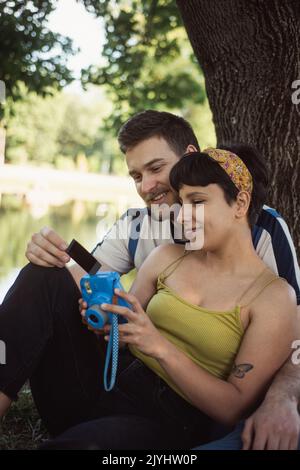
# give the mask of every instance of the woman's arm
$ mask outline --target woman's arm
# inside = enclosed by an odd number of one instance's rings
[[[296,324],[296,304],[294,290],[282,281],[277,281],[266,288],[258,300],[251,313],[250,324],[245,334],[234,364],[233,370],[227,382],[217,378],[198,366],[171,343],[165,343],[158,352],[156,358],[175,383],[193,404],[207,414],[217,420],[227,424],[234,424],[242,417],[263,393],[272,377],[284,362],[290,353]]]
[[[125,299],[132,305],[132,309],[113,305],[102,304],[103,309],[123,316],[127,319],[128,323],[119,326],[120,339],[134,346],[142,352],[157,360],[177,386],[191,403],[211,417],[228,425],[233,425],[248,412],[265,390],[272,377],[288,357],[294,337],[296,318],[296,304],[294,291],[285,281],[276,281],[265,289],[256,301],[251,311],[250,324],[246,331],[231,374],[227,381],[218,378],[200,367],[161,334],[153,324],[134,295],[116,290],[116,294]]]
[[[300,397],[300,366],[299,361],[294,359],[299,358],[299,351],[294,344],[290,355],[285,363],[277,373],[272,383],[267,392],[263,402],[259,407],[246,421],[242,435],[243,445],[243,449],[247,449],[258,450],[262,449],[271,450],[297,450],[300,434],[300,419],[299,415]],[[300,307],[298,304],[297,311],[297,329],[295,336],[299,341],[300,337]]]

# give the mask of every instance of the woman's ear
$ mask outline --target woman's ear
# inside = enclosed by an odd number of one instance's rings
[[[240,191],[237,196],[236,201],[236,217],[239,218],[245,217],[247,213],[250,205],[251,199],[251,198],[250,194],[246,191]]]

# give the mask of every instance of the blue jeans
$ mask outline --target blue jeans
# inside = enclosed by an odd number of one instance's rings
[[[195,448],[194,450],[242,450],[243,445],[241,437],[245,422],[241,421],[232,432],[221,439],[213,441],[209,443]],[[300,450],[300,439],[298,445],[298,450]]]
[[[217,440],[201,446],[195,448],[194,450],[241,450],[243,445],[242,443],[241,436],[244,426],[244,421],[241,421],[232,432],[221,439]]]

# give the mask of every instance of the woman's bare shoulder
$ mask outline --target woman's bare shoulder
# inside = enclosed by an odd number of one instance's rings
[[[185,245],[181,244],[177,244],[173,243],[174,244],[167,244],[161,245],[155,248],[146,259],[144,263],[145,267],[149,268],[158,273],[162,271],[170,264],[184,254]]]
[[[297,303],[295,290],[293,288],[286,280],[278,276],[274,276],[270,283],[267,284],[258,295],[253,303],[253,307],[252,309],[253,313],[262,314],[266,314],[267,312],[271,312],[270,314],[271,316],[273,311],[275,315],[280,313],[280,312],[288,314],[288,312],[296,312]]]
[[[155,257],[159,257],[162,256],[168,258],[175,258],[180,256],[184,254],[185,248],[185,244],[171,243],[169,244],[164,244],[157,247],[152,252]]]

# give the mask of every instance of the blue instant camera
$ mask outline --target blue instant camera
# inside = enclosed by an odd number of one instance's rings
[[[82,278],[80,282],[83,300],[87,303],[88,307],[86,313],[86,320],[94,329],[102,329],[106,323],[112,324],[112,319],[117,316],[120,322],[127,322],[123,317],[101,310],[100,306],[102,303],[113,304],[116,297],[113,290],[116,288],[123,290],[120,280],[119,274],[115,272],[100,272],[92,276],[88,274]],[[118,305],[131,308],[131,306],[124,300],[118,297],[117,300]]]
[[[80,281],[83,300],[87,303],[86,318],[89,325],[96,329],[101,329],[107,324],[111,324],[110,338],[107,349],[106,359],[104,373],[104,386],[106,391],[110,391],[113,387],[115,382],[118,360],[119,337],[118,324],[128,322],[122,316],[105,311],[102,311],[100,307],[102,303],[112,304],[115,303],[122,306],[131,308],[130,304],[115,295],[114,290],[116,288],[123,290],[120,280],[119,274],[115,272],[99,272],[92,275],[86,274]],[[110,386],[107,383],[108,368],[112,357],[111,372],[111,377]]]

